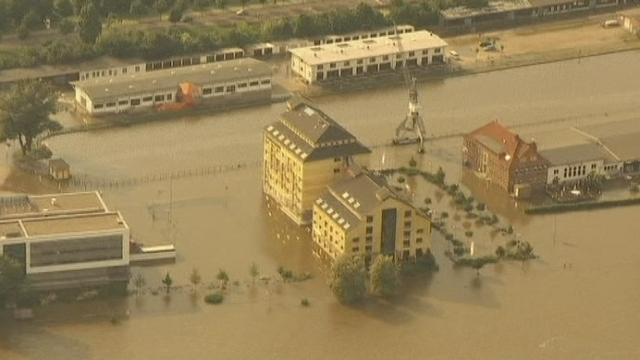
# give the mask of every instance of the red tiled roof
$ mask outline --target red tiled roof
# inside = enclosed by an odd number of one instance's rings
[[[470,135],[475,138],[482,136],[488,137],[497,143],[502,145],[503,151],[513,157],[520,144],[525,142],[520,139],[518,135],[512,132],[507,128],[495,120],[473,131]]]

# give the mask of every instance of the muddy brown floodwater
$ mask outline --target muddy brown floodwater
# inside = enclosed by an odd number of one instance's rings
[[[114,181],[225,164],[242,164],[246,167],[216,175],[185,177],[172,181],[145,182],[140,185],[102,188],[109,205],[123,212],[136,240],[151,244],[175,242],[179,255],[176,264],[131,269],[134,274],[143,273],[149,288],[157,288],[164,273],[170,271],[179,287],[168,298],[150,293],[122,299],[51,305],[38,310],[36,319],[26,323],[0,318],[0,359],[418,359],[640,359],[640,206],[526,218],[519,213],[511,199],[465,180],[489,207],[514,224],[517,234],[532,243],[540,259],[528,263],[508,262],[482,269],[479,280],[472,269],[454,269],[443,255],[447,245],[437,235],[432,243],[441,270],[429,278],[415,280],[401,299],[392,303],[371,302],[355,309],[337,304],[326,285],[321,264],[311,256],[309,234],[290,225],[262,196],[260,184],[261,129],[285,109],[281,104],[214,115],[146,124],[140,126],[64,136],[48,140],[55,153],[69,161],[78,176]],[[527,127],[548,129],[640,116],[640,52],[631,52],[424,83],[419,88],[430,133],[437,136],[467,131],[496,117],[515,127],[540,121],[547,124]],[[318,105],[371,145],[387,143],[407,107],[406,89],[400,87],[318,98]],[[446,168],[449,181],[461,182],[459,137],[430,142],[424,155],[418,158],[424,169]],[[254,261],[264,274],[274,276],[278,265],[315,275],[312,280],[292,284],[250,285],[248,267]],[[221,267],[240,285],[232,285],[224,304],[216,306],[205,305],[201,298]],[[406,164],[414,149],[377,146],[374,152],[374,167],[392,167]],[[194,298],[189,287],[189,273],[196,266],[205,281]],[[312,306],[300,307],[300,299],[308,298]]]

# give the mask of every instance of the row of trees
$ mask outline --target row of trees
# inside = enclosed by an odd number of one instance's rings
[[[286,18],[277,18],[254,24],[241,23],[229,28],[204,28],[186,25],[180,25],[167,28],[141,31],[120,27],[109,27],[103,32],[103,23],[106,9],[111,9],[112,4],[105,8],[105,3],[97,0],[74,0],[71,6],[62,4],[72,0],[59,0],[54,3],[53,9],[65,14],[77,15],[74,20],[66,19],[56,24],[62,32],[67,33],[77,30],[77,37],[69,37],[63,40],[48,42],[37,48],[26,48],[10,54],[0,54],[0,69],[34,66],[44,64],[56,64],[69,63],[91,59],[103,55],[127,57],[161,58],[180,54],[214,50],[221,47],[242,46],[257,42],[310,37],[364,30],[405,23],[421,26],[434,23],[433,12],[435,8],[433,3],[406,4],[401,1],[395,2],[387,16],[363,2],[350,11],[342,9],[314,15],[302,14],[292,19]],[[184,10],[193,5],[193,1],[170,0],[172,10],[170,14],[177,22],[181,17]],[[427,14],[427,9],[432,12]],[[0,0],[6,2],[11,0]]]

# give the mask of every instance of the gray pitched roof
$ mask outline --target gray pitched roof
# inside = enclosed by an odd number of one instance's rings
[[[290,109],[281,115],[281,120],[267,126],[265,130],[277,142],[293,151],[305,161],[323,159],[342,156],[350,156],[360,154],[371,153],[369,149],[362,144],[350,133],[334,120],[321,111],[304,102],[296,101],[290,105]]]
[[[98,78],[74,82],[74,86],[81,89],[94,100],[146,93],[162,90],[177,88],[180,83],[189,82],[200,86],[217,83],[223,83],[235,80],[271,76],[271,69],[266,63],[250,58],[196,65],[134,74],[112,78]]]
[[[547,160],[553,165],[564,165],[588,161],[604,160],[605,162],[609,162],[617,160],[608,152],[598,144],[594,143],[587,143],[585,144],[580,144],[544,150],[540,151],[540,155]]]
[[[347,179],[335,183],[328,186],[326,191],[316,202],[326,213],[333,217],[343,228],[348,229],[359,224],[362,221],[376,208],[390,198],[392,198],[408,205],[415,209],[415,207],[401,195],[394,191],[387,183],[385,177],[369,172],[360,172]],[[343,220],[341,224],[340,219]]]

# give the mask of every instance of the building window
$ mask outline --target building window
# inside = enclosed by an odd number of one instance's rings
[[[340,173],[340,168],[334,168],[333,171],[334,174],[336,174]]]
[[[368,246],[370,245],[366,246],[365,247],[366,252],[371,252],[372,250],[372,246]]]
[[[560,170],[556,169],[554,171],[554,175],[558,175],[559,171]]]
[[[94,107],[94,109],[101,109],[103,108],[103,104],[95,104]]]
[[[404,242],[403,240],[403,246],[406,247],[410,247],[410,242],[409,240],[405,240]]]
[[[139,72],[140,70],[140,66],[135,66],[135,72]]]
[[[134,99],[131,99],[131,104],[132,106],[136,106],[140,105],[140,99],[138,98]]]
[[[366,219],[367,223],[372,223],[373,221],[373,216],[367,216]]]
[[[122,74],[127,74],[128,70],[127,68],[122,68]]]
[[[359,247],[357,246],[356,246],[352,248],[352,252],[358,252],[359,251]]]
[[[437,48],[433,51],[436,53],[440,53],[441,52],[441,48]]]
[[[591,167],[592,170],[595,170],[596,168],[596,164],[592,164]]]
[[[238,83],[238,88],[245,88],[247,87],[247,83],[240,83],[239,85]]]
[[[172,100],[172,94],[170,93],[168,94],[167,94],[166,98],[168,101]]]
[[[129,101],[127,100],[122,100],[118,102],[118,105],[121,106],[125,106],[129,104]]]
[[[405,238],[410,238],[411,234],[411,232],[409,231],[404,231],[403,234]]]
[[[261,83],[263,85],[268,85],[272,82],[271,81],[270,79],[265,79],[267,80],[262,80]]]
[[[375,57],[371,57],[373,58],[370,58],[369,62],[371,63],[375,63],[376,62],[376,58]]]
[[[409,52],[408,56],[411,57],[415,56],[415,52],[414,51],[410,51],[412,52]]]
[[[211,88],[203,88],[203,92],[202,90],[203,95],[208,95],[212,94],[213,89]]]
[[[335,159],[334,157],[334,162],[340,162],[341,160],[341,158],[340,157],[336,157]]]
[[[345,61],[344,64],[344,66],[349,66],[350,64],[350,62],[349,61]]]
[[[422,238],[416,238],[416,243],[420,244],[424,241],[423,240]]]
[[[215,87],[214,92],[216,93],[220,93],[224,92],[224,87],[222,86],[217,86],[219,87]]]
[[[368,235],[373,233],[373,228],[371,226],[367,226],[369,227],[366,227],[366,234]]]
[[[352,239],[352,243],[358,243],[359,241],[359,237],[356,237]]]
[[[323,70],[324,66],[323,68],[323,65],[318,65],[317,68],[318,71]]]
[[[106,106],[107,108],[114,107],[115,107],[116,103],[114,102],[109,102],[111,103],[107,103]]]
[[[235,89],[235,85],[229,85],[231,86],[227,86],[226,91],[226,92],[233,93],[234,93],[236,88]]]
[[[366,236],[366,241],[367,243],[371,243],[373,239],[372,240],[372,236]]]
[[[411,221],[405,221],[404,223],[404,227],[406,228],[411,227]]]
[[[420,228],[422,229],[418,229],[415,231],[419,234],[420,234],[424,233],[424,229]]]
[[[164,95],[156,95],[155,97],[155,101],[158,102],[164,101]]]
[[[251,87],[254,87],[259,86],[259,81],[253,81],[249,83],[250,88]]]
[[[330,68],[335,68],[336,66],[336,64],[335,63],[331,63],[330,66]]]
[[[152,101],[153,97],[151,96],[147,96],[149,97],[145,97],[141,100],[144,102],[148,102]]]
[[[411,210],[407,210],[404,212],[404,216],[406,217],[410,217],[412,213]]]
[[[383,61],[385,61],[389,60],[389,56],[388,55],[384,55],[382,58]]]
[[[358,65],[363,64],[363,59],[359,59],[358,61],[357,59],[357,64],[360,64]]]

